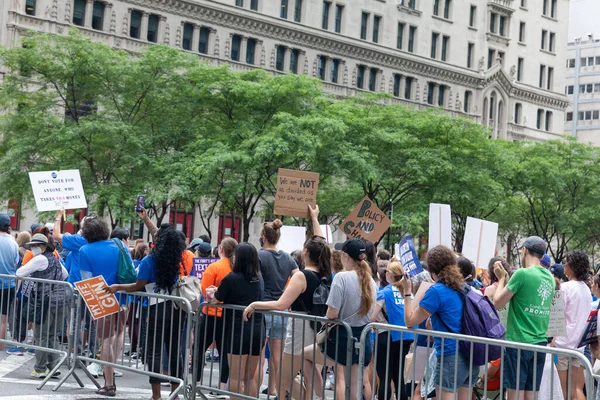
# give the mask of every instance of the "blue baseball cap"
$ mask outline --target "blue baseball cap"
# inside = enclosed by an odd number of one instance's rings
[[[551,264],[551,260],[547,253],[541,258],[540,262],[542,266],[546,268],[550,268]]]
[[[0,213],[0,228],[2,228],[6,229],[10,227],[10,217],[5,213]]]

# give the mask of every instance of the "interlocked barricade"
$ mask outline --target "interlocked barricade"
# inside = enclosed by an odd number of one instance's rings
[[[457,378],[459,368],[468,368],[466,387],[474,389],[467,399],[504,399],[508,390],[505,385],[505,364],[509,355],[516,361],[516,365],[530,364],[534,382],[542,378],[540,391],[534,394],[534,399],[547,400],[563,397],[557,393],[560,389],[560,382],[553,366],[557,357],[568,358],[567,391],[564,398],[571,398],[572,366],[579,363],[585,371],[586,399],[591,400],[596,398],[594,380],[600,378],[594,375],[590,361],[580,352],[552,347],[526,344],[420,329],[414,329],[386,324],[374,323],[364,328],[360,341],[360,366],[365,360],[365,342],[374,341],[372,363],[380,368],[374,368],[371,376],[367,375],[369,370],[360,368],[360,377],[357,383],[362,389],[363,379],[376,382],[379,377],[380,392],[379,399],[400,398],[398,388],[403,387],[409,399],[419,392],[425,398],[434,390],[438,391],[440,386],[454,387],[454,399],[460,399],[458,390],[462,384]],[[441,349],[447,343],[456,343],[456,354],[445,356],[443,351],[439,357],[442,367],[436,376],[436,366],[438,359],[433,343],[434,338],[441,338]],[[473,365],[474,355],[474,343],[485,344],[484,365]],[[458,342],[465,341],[469,343],[470,354],[464,354],[468,366],[460,360]],[[502,350],[500,358],[496,360],[490,359],[490,347],[500,346]],[[522,378],[520,369],[516,367],[510,381],[519,382]],[[391,332],[397,333],[400,338],[400,343],[392,343]],[[393,357],[397,350],[391,350],[395,346],[400,347],[400,357]],[[525,400],[524,395],[516,391],[517,400]],[[394,382],[394,389],[386,383],[390,381]],[[454,381],[448,379],[449,372],[454,377]],[[544,368],[534,368],[540,364],[544,364]],[[372,398],[367,400],[375,399],[375,389]],[[449,363],[444,363],[444,359],[448,359]]]
[[[277,374],[269,369],[269,375],[274,374],[275,383],[278,399],[286,398],[286,392],[290,394],[290,398],[316,399],[329,397],[333,395],[329,390],[340,392],[343,398],[349,398],[351,384],[350,375],[350,368],[346,368],[343,376],[339,376],[340,366],[353,356],[358,358],[358,349],[355,345],[355,341],[345,339],[353,337],[349,324],[338,320],[334,321],[301,313],[269,311],[254,312],[247,322],[242,322],[242,315],[245,307],[221,304],[217,305],[204,303],[198,313],[194,335],[194,347],[193,378],[196,383],[195,389],[196,395],[205,398],[209,392],[241,399],[257,399],[266,360],[260,356],[265,346],[266,338],[266,320],[270,318],[283,324],[287,336],[282,341],[278,354],[281,360],[280,368]],[[318,332],[323,324],[329,324],[332,328],[326,341],[321,345],[316,345]],[[335,375],[335,382],[326,389],[327,371],[325,364],[333,368]],[[208,356],[205,362],[205,352],[212,346],[218,350],[218,359]],[[269,379],[265,378],[262,385],[267,387]],[[276,356],[271,349],[270,357]],[[329,355],[327,361],[323,354]]]
[[[109,316],[98,318],[92,322],[97,332],[97,344],[88,346],[86,351],[81,338],[85,334],[74,328],[73,343],[78,343],[74,350],[73,363],[69,372],[57,385],[56,390],[63,384],[70,375],[76,376],[76,369],[81,368],[97,388],[101,387],[91,372],[86,368],[87,364],[94,363],[104,366],[104,374],[113,374],[115,368],[149,377],[150,383],[170,382],[174,391],[168,398],[173,399],[180,394],[186,398],[190,398],[186,391],[190,356],[190,334],[195,314],[189,301],[183,298],[159,294],[137,292],[128,294],[119,292],[116,295],[120,305],[119,311]],[[75,321],[85,322],[93,319],[81,296],[76,295]]]
[[[71,285],[66,282],[24,277],[20,278],[9,275],[0,275],[0,310],[2,310],[2,324],[0,328],[0,343],[6,346],[11,346],[34,350],[36,358],[35,371],[39,377],[45,377],[37,388],[41,390],[51,377],[57,377],[61,366],[67,361],[69,352],[66,345],[68,333],[64,326],[73,303],[73,290]],[[27,337],[27,332],[31,328],[34,334],[32,339]],[[84,385],[78,379],[79,385]]]

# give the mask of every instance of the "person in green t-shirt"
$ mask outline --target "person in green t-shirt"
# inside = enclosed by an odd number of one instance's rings
[[[497,262],[494,271],[499,281],[493,303],[498,310],[509,304],[506,332],[506,339],[510,341],[543,346],[547,344],[546,332],[549,324],[550,312],[555,286],[554,280],[550,272],[539,264],[546,251],[547,243],[538,236],[533,236],[526,239],[521,250],[521,260],[523,268],[519,269],[512,276],[509,282],[506,286],[507,275],[501,263]],[[518,389],[520,398],[534,398],[533,393],[539,391],[540,384],[546,358],[545,353],[529,351],[520,351],[520,358],[517,349],[507,348],[505,353],[504,372],[504,386],[507,390],[509,400],[516,398]],[[520,379],[517,383],[517,374]]]

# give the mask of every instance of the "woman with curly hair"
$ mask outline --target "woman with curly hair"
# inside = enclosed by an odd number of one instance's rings
[[[436,246],[428,252],[427,259],[428,269],[435,284],[428,289],[417,308],[412,307],[412,282],[406,274],[402,282],[404,297],[405,312],[404,317],[406,326],[415,326],[430,318],[434,331],[456,333],[460,333],[462,329],[462,319],[464,304],[463,292],[464,278],[457,264],[457,257],[450,248],[443,246]],[[439,337],[434,337],[434,345],[437,357],[435,384],[440,390],[442,400],[453,399],[456,391],[459,400],[470,399],[472,389],[470,385],[477,381],[478,369],[469,367],[470,362],[458,349],[456,340],[443,340]]]
[[[564,272],[568,278],[568,282],[562,283],[560,287],[561,295],[564,300],[566,324],[566,336],[554,338],[553,344],[558,348],[576,350],[583,354],[585,347],[576,347],[587,325],[591,295],[587,282],[590,271],[590,264],[587,254],[580,250],[572,250],[567,256]],[[569,369],[571,370],[570,390],[572,399],[586,399],[583,392],[584,380],[584,369],[577,359],[566,356],[558,356],[557,368],[562,388],[564,394],[568,393]]]
[[[152,253],[145,257],[140,264],[136,283],[130,284],[114,284],[104,290],[113,294],[118,291],[133,292],[139,291],[145,288],[146,292],[157,294],[170,294],[172,286],[178,281],[182,254],[186,247],[185,239],[170,224],[162,224],[156,235],[155,244]],[[161,357],[163,348],[166,348],[169,367],[168,374],[174,377],[181,378],[184,372],[180,357],[178,357],[180,346],[180,335],[184,322],[180,311],[174,310],[172,302],[154,298],[147,298],[147,303],[149,318],[144,322],[148,324],[147,350],[145,350],[146,362],[150,371],[160,374],[162,362]],[[167,381],[151,377],[149,381],[152,388],[152,399],[157,400],[161,398],[160,391],[160,384]],[[178,385],[172,382],[170,390],[175,391]]]

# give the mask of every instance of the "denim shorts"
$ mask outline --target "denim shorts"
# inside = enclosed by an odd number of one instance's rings
[[[453,355],[444,355],[443,362],[441,357],[437,358],[436,374],[434,383],[436,387],[441,386],[443,391],[456,392],[461,387],[473,387],[477,382],[479,371],[479,366],[470,366],[469,360],[459,351]]]
[[[534,351],[520,350],[520,359],[518,360],[518,349],[507,348],[505,353],[504,362],[504,386],[508,389],[517,389],[517,374],[519,375],[518,390],[533,391],[539,390],[545,363],[546,353],[538,352],[534,357]],[[542,342],[537,344],[544,347],[547,342]],[[534,381],[535,374],[535,383]]]
[[[287,318],[281,316],[273,315],[265,315],[266,331],[266,337],[272,339],[284,339],[286,335]]]

